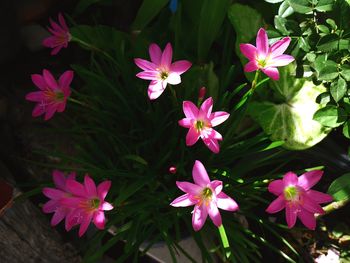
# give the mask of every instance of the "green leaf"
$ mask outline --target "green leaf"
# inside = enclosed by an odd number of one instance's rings
[[[283,35],[289,35],[289,33],[290,33],[286,27],[286,25],[287,19],[279,16],[275,16],[274,21],[275,28],[280,31]]]
[[[317,49],[320,51],[327,52],[335,50],[338,50],[339,40],[339,36],[335,34],[330,34],[321,38],[320,40],[317,44]]]
[[[293,8],[290,5],[288,1],[284,1],[280,6],[278,12],[278,16],[285,18],[293,14],[294,12]]]
[[[333,181],[328,190],[328,194],[332,195],[336,202],[337,201],[349,200],[350,196],[350,173],[347,173],[338,178]]]
[[[283,0],[265,0],[265,2],[272,3],[279,3],[285,1]]]
[[[75,14],[78,15],[82,13],[88,8],[92,5],[101,2],[112,2],[109,0],[110,1],[102,0],[80,0],[76,7],[74,11]]]
[[[290,5],[294,10],[296,12],[304,14],[312,12],[312,7],[309,1],[307,0],[288,0],[288,1]]]
[[[341,68],[341,75],[346,81],[350,81],[350,66],[348,65],[342,65]]]
[[[231,1],[229,0],[211,1],[213,0],[204,0],[204,2],[200,13],[200,17],[198,35],[198,57],[201,59],[205,59],[210,48],[218,33],[222,26],[222,24],[227,13],[227,10]]]
[[[151,21],[161,10],[168,2],[170,0],[143,0],[141,7],[139,9],[134,22],[133,23],[132,28],[136,30],[141,30],[147,26]]]
[[[251,102],[248,108],[248,113],[252,116],[254,120],[258,122],[266,134],[270,135],[270,139],[274,141],[284,141],[283,147],[293,150],[301,150],[311,147],[322,140],[326,136],[330,129],[324,127],[318,122],[313,120],[313,116],[316,111],[323,106],[315,102],[317,96],[327,90],[322,86],[316,86],[310,81],[306,81],[302,79],[297,79],[291,75],[293,66],[289,66],[280,69],[280,79],[277,81],[271,81],[269,84],[278,94],[282,99],[276,103],[272,100],[274,96],[270,96],[272,101],[255,102]]]
[[[327,81],[335,79],[339,75],[337,63],[333,61],[329,60],[328,60],[326,61],[325,61],[322,68],[320,69],[318,79],[321,80],[325,80]]]
[[[343,78],[339,77],[338,81],[332,82],[330,89],[331,94],[335,101],[337,102],[345,95],[347,90],[347,86],[346,82]]]
[[[309,52],[311,48],[309,44],[306,39],[307,38],[301,37],[299,37],[298,40],[298,46],[303,50],[306,52]]]
[[[343,124],[346,119],[346,114],[342,108],[331,105],[329,105],[317,111],[314,115],[313,119],[325,126],[333,128],[337,127]]]
[[[319,0],[317,5],[316,5],[315,9],[320,12],[324,12],[331,11],[333,7],[334,0]]]
[[[343,134],[346,138],[350,139],[350,122],[348,119],[348,121],[344,123],[343,130]]]

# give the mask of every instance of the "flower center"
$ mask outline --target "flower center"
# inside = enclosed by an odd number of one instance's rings
[[[257,61],[259,66],[263,68],[265,67],[267,63],[266,60],[267,59],[258,59],[258,61]]]
[[[202,194],[202,198],[206,200],[211,199],[213,193],[211,189],[209,187],[205,187],[202,191],[201,196]]]
[[[57,101],[63,101],[64,99],[64,93],[60,91],[56,91],[58,92],[55,92],[55,97]]]
[[[93,198],[95,199],[91,199],[90,202],[91,208],[96,209],[98,209],[100,204],[100,200],[97,198]]]
[[[197,131],[201,131],[204,127],[205,125],[204,121],[200,120],[197,120],[194,125],[197,130]]]
[[[164,80],[168,78],[169,74],[167,71],[162,71],[161,70],[160,75],[161,80]]]
[[[284,196],[287,201],[294,201],[298,199],[299,197],[299,192],[297,188],[298,187],[293,186],[289,186],[284,189]]]

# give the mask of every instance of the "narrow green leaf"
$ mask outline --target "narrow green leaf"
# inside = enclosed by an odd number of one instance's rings
[[[133,23],[132,28],[136,30],[141,30],[148,25],[151,21],[161,10],[168,2],[170,0],[143,0],[142,4],[137,14],[134,22]]]

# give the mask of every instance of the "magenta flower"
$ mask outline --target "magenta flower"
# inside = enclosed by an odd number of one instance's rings
[[[200,137],[205,144],[212,152],[217,153],[220,151],[218,141],[223,139],[220,133],[219,133],[212,128],[224,122],[229,116],[228,112],[220,111],[212,113],[213,99],[210,97],[204,101],[199,109],[190,101],[183,101],[183,110],[186,117],[178,122],[181,127],[190,128],[186,136],[186,145],[191,146],[195,144]]]
[[[158,98],[164,91],[168,83],[174,85],[181,83],[181,79],[180,75],[188,70],[192,66],[191,62],[184,60],[177,61],[172,64],[172,47],[170,43],[168,43],[165,48],[163,52],[157,44],[150,44],[149,51],[151,62],[140,58],[135,58],[134,61],[137,66],[144,71],[139,73],[136,76],[142,79],[151,80],[148,89],[148,95],[151,100]]]
[[[192,225],[195,231],[199,231],[203,226],[207,218],[208,214],[214,224],[218,227],[222,224],[222,219],[218,208],[229,211],[235,211],[239,209],[237,203],[223,192],[222,191],[223,186],[221,181],[215,180],[211,182],[205,168],[200,161],[196,160],[192,172],[194,183],[177,181],[176,183],[179,189],[187,193],[175,199],[170,205],[176,207],[185,207],[194,205],[194,209],[192,213]]]
[[[288,36],[276,42],[269,47],[266,31],[261,27],[257,34],[256,43],[256,47],[250,44],[240,44],[240,49],[243,55],[249,59],[249,62],[245,65],[244,70],[246,72],[250,72],[254,71],[259,70],[263,71],[267,76],[274,80],[279,80],[279,73],[277,67],[284,66],[294,61],[294,57],[289,55],[283,55],[283,54],[289,45],[291,40]]]
[[[80,238],[86,231],[91,221],[92,221],[98,229],[104,229],[106,220],[105,218],[104,211],[112,210],[113,206],[109,203],[104,200],[109,190],[111,185],[111,181],[105,181],[101,183],[96,187],[94,181],[87,175],[85,175],[84,184],[79,183],[75,180],[67,180],[66,186],[68,191],[72,193],[72,196],[64,198],[61,201],[62,204],[73,209],[74,209],[66,218],[69,229],[76,224],[80,224],[79,233]]]
[[[63,47],[67,48],[69,40],[70,42],[71,40],[71,34],[69,33],[69,29],[61,13],[59,13],[58,17],[59,25],[50,18],[50,23],[52,28],[48,27],[48,31],[53,35],[43,40],[42,44],[46,47],[52,48],[51,55],[56,55]]]
[[[268,191],[279,197],[273,201],[265,211],[269,213],[276,213],[285,208],[286,210],[286,220],[289,228],[291,228],[295,225],[297,216],[307,228],[314,230],[316,226],[316,220],[314,215],[315,213],[322,214],[325,212],[319,204],[329,202],[333,200],[332,196],[311,189],[321,178],[323,174],[323,171],[316,170],[314,171],[307,172],[298,177],[293,172],[289,172],[284,175],[283,180],[276,180],[271,182],[268,187]]]
[[[46,203],[44,205],[42,209],[44,213],[54,213],[51,221],[51,225],[54,226],[60,222],[70,213],[72,209],[62,205],[60,202],[63,197],[67,197],[71,195],[67,189],[66,185],[67,179],[75,180],[76,176],[74,172],[70,174],[66,177],[62,171],[54,170],[52,174],[53,180],[56,188],[51,188],[45,187],[42,191],[44,195],[51,199]],[[66,220],[66,224],[65,226],[67,230],[69,227]]]
[[[58,84],[53,76],[49,71],[44,69],[42,76],[38,74],[33,74],[31,77],[34,84],[38,87],[40,91],[31,92],[26,95],[26,100],[30,101],[37,102],[37,104],[34,108],[32,114],[33,118],[39,116],[45,113],[45,120],[49,120],[56,112],[64,112],[67,100],[71,93],[70,89],[70,85],[74,75],[73,71],[68,70],[63,73],[59,79]]]

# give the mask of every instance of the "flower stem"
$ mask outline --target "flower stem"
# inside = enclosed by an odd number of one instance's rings
[[[175,106],[178,106],[178,102],[176,92],[172,85],[167,84],[169,85],[170,92],[171,91],[174,103]]]
[[[255,74],[255,75],[254,79],[252,83],[251,90],[254,91],[258,83],[258,80],[260,71],[258,69]]]
[[[346,200],[336,201],[333,202],[323,207],[322,207],[325,212],[325,213],[321,215],[322,214],[319,214],[316,216],[317,218],[324,215],[328,214],[345,206],[349,201],[347,198]]]
[[[225,229],[222,223],[220,227],[218,227],[220,236],[225,252],[226,258],[228,259],[231,255],[230,245],[227,237]]]

